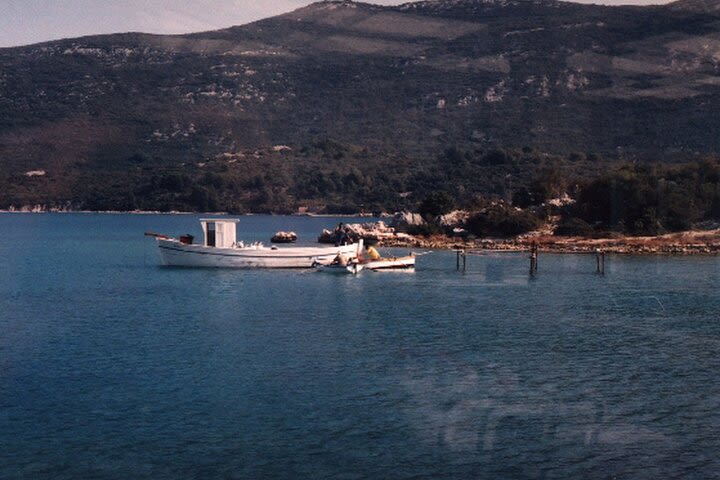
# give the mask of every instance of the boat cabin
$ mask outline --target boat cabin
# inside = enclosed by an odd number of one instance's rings
[[[239,221],[238,219],[200,219],[201,226],[204,234],[204,246],[222,248],[232,248],[236,242],[236,226]]]

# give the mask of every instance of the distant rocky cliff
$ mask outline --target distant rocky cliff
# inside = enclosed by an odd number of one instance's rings
[[[608,157],[666,159],[695,157],[720,150],[720,3],[716,0],[684,0],[662,7],[611,7],[536,0],[431,0],[389,8],[346,1],[319,2],[293,12],[248,25],[190,35],[162,36],[133,33],[79,38],[0,50],[0,162],[5,182],[16,186],[25,172],[44,170],[48,175],[21,179],[40,183],[48,191],[72,200],[74,194],[69,179],[91,178],[91,183],[113,182],[114,172],[137,170],[141,176],[157,168],[179,167],[263,150],[296,162],[327,157],[312,146],[329,140],[381,163],[383,158],[433,159],[451,145],[470,152],[512,147],[553,153],[594,152]],[[330,157],[336,162],[356,157]]]

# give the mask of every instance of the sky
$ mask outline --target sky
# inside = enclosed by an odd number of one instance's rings
[[[25,45],[45,41],[89,35],[135,31],[162,34],[177,34],[219,29],[242,24],[291,11],[311,3],[311,0],[0,0],[0,47]],[[642,5],[647,4],[667,3],[667,0],[577,0],[583,3],[601,3],[609,5],[626,4]],[[365,0],[371,3],[396,6],[409,0]]]

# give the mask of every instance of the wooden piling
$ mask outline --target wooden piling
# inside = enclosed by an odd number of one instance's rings
[[[596,272],[599,274],[604,274],[605,258],[605,252],[599,249],[597,250],[596,251],[596,265],[597,267]]]
[[[538,248],[537,244],[533,242],[530,253],[530,269],[529,273],[532,275],[536,274],[538,270]]]
[[[459,249],[457,250],[456,251],[456,268],[459,272],[462,268],[463,273],[466,269],[466,262],[467,254],[465,250]]]

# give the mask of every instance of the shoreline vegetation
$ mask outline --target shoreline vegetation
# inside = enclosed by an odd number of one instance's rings
[[[673,165],[627,164],[614,167],[599,175],[582,176],[558,165],[536,169],[523,182],[510,184],[510,173],[503,176],[508,190],[489,191],[480,185],[458,183],[459,174],[442,176],[446,170],[438,170],[427,177],[422,189],[392,188],[377,182],[365,183],[361,193],[336,191],[333,198],[325,187],[318,189],[313,203],[296,194],[284,196],[268,191],[258,208],[235,208],[233,202],[190,202],[191,198],[179,193],[174,198],[180,202],[154,202],[150,196],[144,206],[134,202],[67,203],[6,201],[0,203],[5,211],[36,212],[90,212],[147,214],[158,213],[181,214],[203,212],[234,215],[246,214],[279,214],[333,218],[380,217],[372,231],[356,227],[355,236],[377,241],[382,246],[518,251],[527,250],[535,245],[543,252],[589,253],[599,250],[610,253],[649,254],[720,254],[720,158],[707,158],[700,161]],[[465,162],[472,167],[473,155],[450,149],[445,154],[449,165]],[[197,187],[191,177],[171,182],[155,181],[162,192],[169,185],[184,189]],[[220,181],[228,198],[237,197],[244,189]],[[391,190],[403,198],[404,205],[393,204]],[[342,208],[331,208],[330,198],[347,205]],[[327,244],[335,241],[327,230],[321,236]],[[370,195],[384,191],[384,197],[369,201]],[[482,178],[478,169],[470,178]],[[345,184],[350,180],[340,178],[339,182]],[[382,212],[401,212],[393,216]],[[467,174],[472,168],[460,169]]]

